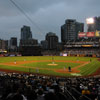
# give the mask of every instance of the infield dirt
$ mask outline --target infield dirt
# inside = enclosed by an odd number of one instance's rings
[[[55,66],[56,65],[56,62],[64,62],[68,63],[66,62],[73,63],[77,63],[81,64],[71,69],[71,72],[68,72],[70,71],[66,68],[65,70],[64,68],[58,69],[42,68],[38,68],[38,69],[51,70],[55,72],[62,73],[78,73],[81,71],[77,69],[81,67],[82,67],[90,63],[91,62],[81,61],[72,61],[58,60],[53,61],[55,62],[55,64],[50,65],[53,66]],[[4,63],[0,63],[0,65],[5,65],[13,67],[14,66],[18,67],[27,68],[35,69],[37,68],[27,66],[23,66],[23,64],[25,64],[37,62],[49,62],[52,60],[43,60],[39,61],[20,61],[12,62]],[[8,72],[10,70],[5,69],[1,69],[1,71],[4,70]],[[19,72],[17,71],[15,71],[15,72]],[[14,69],[13,71],[14,73]]]

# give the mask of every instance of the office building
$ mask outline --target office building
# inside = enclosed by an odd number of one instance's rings
[[[10,42],[11,47],[12,46],[16,46],[17,48],[17,37],[11,37]]]
[[[37,43],[39,42],[35,39],[32,39],[32,34],[31,30],[29,26],[23,26],[21,29],[21,33],[20,46],[31,46],[39,44]]]
[[[1,51],[8,50],[8,40],[4,40],[0,39],[0,49]]]
[[[17,38],[15,37],[11,37],[10,42],[10,50],[13,51],[17,51]]]
[[[37,56],[41,55],[41,48],[38,44],[38,40],[37,39],[33,39],[32,37],[32,33],[30,27],[28,26],[23,26],[21,29],[21,37],[19,47],[19,53],[20,51],[21,55],[26,56]]]
[[[42,40],[41,42],[41,46],[43,50],[47,50],[48,48],[48,41],[46,40]]]
[[[37,45],[38,44],[38,40],[34,39],[31,39],[27,40],[20,40],[20,46],[30,46]]]
[[[61,41],[62,43],[66,43],[68,41],[74,40],[78,39],[78,34],[79,32],[83,32],[84,30],[84,24],[76,21],[76,20],[71,19],[67,19],[65,22],[65,24],[61,26]]]
[[[46,34],[46,41],[48,41],[48,49],[51,50],[57,49],[58,40],[58,36],[55,35],[57,34],[50,32]]]
[[[21,40],[25,40],[32,39],[32,34],[31,30],[29,26],[23,26],[21,29]]]

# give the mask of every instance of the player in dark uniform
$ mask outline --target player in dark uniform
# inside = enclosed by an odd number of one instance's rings
[[[71,67],[69,65],[68,70],[70,73],[71,71]]]

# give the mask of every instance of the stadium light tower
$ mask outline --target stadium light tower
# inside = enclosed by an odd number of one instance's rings
[[[86,21],[87,24],[94,24],[94,18],[87,18]]]

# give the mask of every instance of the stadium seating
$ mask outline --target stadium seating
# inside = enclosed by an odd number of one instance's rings
[[[30,74],[26,74],[8,73],[0,72],[0,100],[100,100],[100,80],[97,76],[97,78],[92,77],[88,78],[83,78],[77,77],[71,78],[65,77],[67,78],[59,77],[41,76]]]

